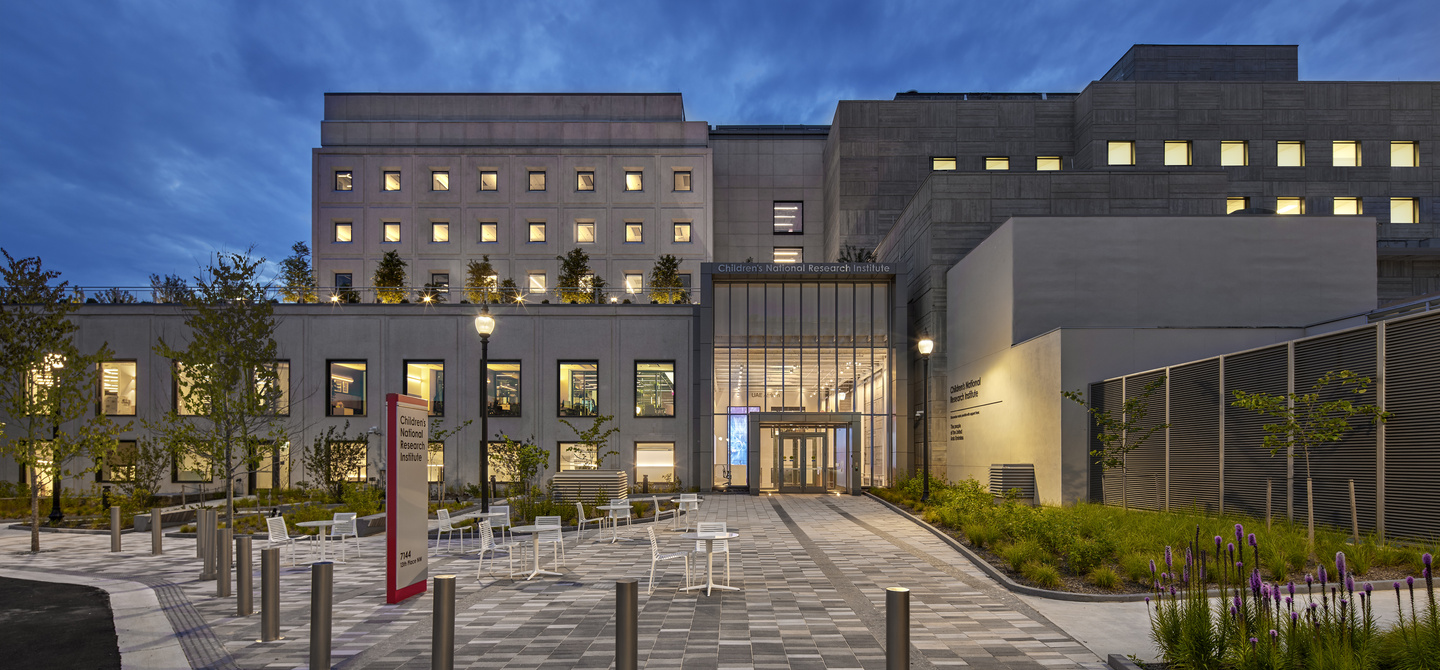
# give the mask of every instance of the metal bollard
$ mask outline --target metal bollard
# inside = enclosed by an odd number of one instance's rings
[[[908,670],[910,663],[910,638],[909,589],[901,587],[891,587],[886,589],[886,628],[887,632],[886,649],[887,670]]]
[[[262,549],[261,590],[261,627],[262,635],[261,642],[266,642],[283,639],[279,634],[279,589],[280,549],[276,547]]]
[[[454,670],[455,588],[455,575],[437,575],[434,579],[434,595],[432,633],[432,670]]]
[[[110,510],[111,522],[111,552],[122,552],[121,519],[121,508],[118,506],[111,506]]]
[[[163,551],[162,513],[160,508],[152,508],[151,515],[152,555],[161,555]]]
[[[253,576],[251,564],[252,552],[252,537],[248,534],[235,537],[236,566],[237,616],[248,616],[253,613]]]
[[[204,556],[204,534],[201,532],[204,527],[204,522],[206,511],[204,508],[196,510],[195,522],[196,542],[196,557],[203,560]],[[203,563],[202,565],[202,574],[203,572]]]
[[[216,561],[217,565],[216,576],[217,585],[216,592],[217,597],[229,597],[231,593],[232,544],[231,539],[233,531],[229,527],[216,529],[215,536]]]
[[[312,585],[309,666],[311,670],[327,669],[331,667],[332,591],[333,563],[327,561],[312,563]]]
[[[638,670],[638,581],[633,579],[616,581],[616,670]]]
[[[197,526],[197,542],[203,542],[201,581],[216,579],[217,555],[214,545],[217,518],[214,510],[203,510],[203,525]]]

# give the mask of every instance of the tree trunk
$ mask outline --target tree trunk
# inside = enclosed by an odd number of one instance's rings
[[[33,466],[30,468],[31,508],[32,521],[31,526],[31,552],[40,552],[39,535],[39,501],[38,478],[38,468]]]
[[[1313,492],[1312,479],[1307,477],[1306,485],[1307,487],[1307,504],[1308,544],[1309,552],[1313,555],[1315,551],[1315,532],[1314,513]]]
[[[1126,473],[1122,470],[1122,512],[1128,512],[1128,500],[1127,477]]]

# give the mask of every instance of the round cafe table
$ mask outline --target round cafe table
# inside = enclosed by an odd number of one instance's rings
[[[513,526],[510,530],[514,533],[531,534],[532,538],[533,569],[531,573],[524,578],[528,581],[540,575],[561,576],[561,573],[541,570],[539,555],[539,533],[548,530],[559,531],[559,526],[546,526],[524,525],[522,526]]]
[[[318,520],[316,521],[298,522],[294,524],[298,527],[311,528],[315,528],[319,529],[318,537],[320,553],[320,561],[326,561],[327,538],[329,534],[329,528],[334,526],[334,520]]]
[[[737,591],[741,589],[732,586],[715,584],[713,580],[713,543],[717,540],[728,540],[738,538],[738,533],[732,532],[696,532],[683,534],[681,538],[685,540],[702,540],[706,542],[707,565],[707,579],[705,584],[693,586],[687,586],[684,590],[706,589],[706,595],[710,595],[712,589]]]
[[[672,497],[671,501],[677,503],[677,507],[672,517],[672,530],[679,531],[688,531],[690,520],[690,513],[693,511],[698,511],[699,505],[702,500],[698,497],[694,500],[683,500],[679,497]],[[686,520],[684,528],[680,528],[679,520],[683,510]]]
[[[613,515],[607,515],[607,519],[612,527],[612,544],[618,541],[618,518]],[[631,504],[622,504],[620,505],[615,505],[597,506],[596,509],[612,512],[631,509]]]

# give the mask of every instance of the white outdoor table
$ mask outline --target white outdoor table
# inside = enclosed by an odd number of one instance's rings
[[[327,537],[329,534],[329,528],[333,526],[335,522],[332,520],[317,520],[319,521],[297,522],[296,527],[315,528],[319,529],[318,537],[320,549],[320,561],[326,561],[326,555]]]
[[[728,540],[738,538],[738,533],[732,532],[697,532],[683,534],[681,538],[685,540],[702,540],[706,542],[707,565],[707,580],[705,584],[693,586],[687,586],[684,590],[706,589],[706,595],[710,595],[711,589],[716,589],[738,591],[738,587],[716,584],[713,580],[713,541],[718,540]]]
[[[612,527],[612,544],[618,541],[618,518],[612,515],[606,515]],[[615,505],[597,506],[596,509],[605,510],[609,512],[631,509],[631,504],[625,504],[621,505]]]
[[[700,499],[683,501],[678,497],[673,497],[671,501],[677,503],[677,507],[672,517],[672,530],[679,531],[688,531],[690,511],[697,511],[701,501]],[[685,528],[679,528],[679,519],[683,510],[686,518]],[[686,507],[687,504],[694,504],[693,510]]]
[[[525,525],[511,527],[511,531],[515,533],[528,534],[532,534],[532,553],[534,557],[532,572],[525,579],[528,581],[539,575],[562,576],[561,573],[541,570],[540,565],[538,542],[539,533],[546,530],[559,530],[559,526],[545,526]]]

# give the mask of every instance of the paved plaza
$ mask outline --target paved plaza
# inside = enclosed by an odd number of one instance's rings
[[[708,495],[695,519],[725,521],[740,537],[731,542],[731,577],[740,592],[676,593],[684,572],[679,561],[662,562],[654,595],[645,595],[650,553],[644,524],[620,529],[620,543],[589,530],[579,546],[568,532],[565,576],[523,581],[477,575],[474,556],[443,556],[433,560],[431,574],[457,574],[456,666],[474,668],[606,668],[614,663],[614,581],[625,578],[640,579],[639,660],[647,668],[884,668],[885,587],[910,587],[914,667],[970,666],[983,668],[1102,667],[1101,659],[1021,600],[1001,588],[940,539],[868,498],[841,496],[771,496]],[[216,598],[214,581],[200,582],[193,540],[166,538],[164,556],[149,556],[149,534],[126,535],[124,553],[110,554],[108,536],[45,534],[40,555],[29,555],[27,534],[8,530],[0,534],[0,575],[36,579],[44,572],[71,578],[141,583],[151,589],[191,666],[223,668],[298,668],[308,663],[310,577],[303,549],[299,565],[282,570],[281,642],[260,643],[260,616],[236,617],[234,598]],[[338,668],[429,668],[431,600],[428,595],[387,606],[383,586],[384,535],[361,539],[363,556],[335,566],[334,577],[333,661]],[[662,553],[693,549],[666,521],[660,524]],[[257,536],[255,566],[258,611],[259,549],[265,545]]]

